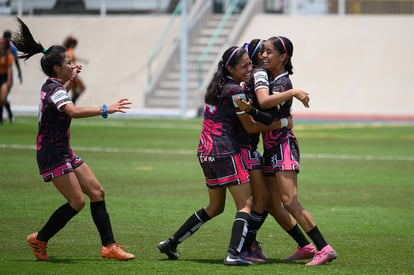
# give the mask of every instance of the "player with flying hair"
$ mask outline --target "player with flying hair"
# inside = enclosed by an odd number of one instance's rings
[[[126,99],[122,99],[107,107],[104,103],[101,107],[75,107],[68,95],[68,90],[72,85],[81,69],[81,66],[73,64],[65,48],[59,45],[54,45],[45,49],[41,44],[35,41],[29,29],[19,17],[20,32],[12,34],[12,41],[18,50],[22,53],[19,57],[26,60],[37,54],[43,54],[40,62],[42,70],[48,77],[46,81],[41,87],[40,96],[40,104],[38,114],[38,132],[36,141],[37,147],[37,161],[40,172],[45,182],[51,181],[68,202],[57,208],[43,227],[38,231],[27,236],[27,241],[32,249],[38,261],[49,261],[46,249],[49,240],[59,231],[76,215],[85,207],[84,193],[90,198],[91,215],[100,235],[102,244],[101,251],[101,257],[122,260],[135,259],[134,255],[124,251],[114,239],[110,219],[106,209],[104,189],[98,181],[89,166],[78,156],[72,150],[70,144],[70,126],[72,118],[84,118],[102,115],[104,119],[110,114],[117,112],[125,113],[125,109],[129,109],[130,102]]]

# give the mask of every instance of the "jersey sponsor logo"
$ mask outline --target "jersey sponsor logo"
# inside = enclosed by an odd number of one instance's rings
[[[64,90],[58,90],[56,93],[51,96],[51,99],[54,104],[56,104],[60,101],[67,99],[69,99],[67,92]]]
[[[215,157],[213,156],[200,156],[199,158],[201,163],[208,162],[213,162],[215,161]]]
[[[237,97],[241,100],[247,101],[246,95],[244,93],[240,93],[238,94],[232,95],[232,99],[234,106],[234,107],[238,109],[239,108],[236,102],[236,97]]]

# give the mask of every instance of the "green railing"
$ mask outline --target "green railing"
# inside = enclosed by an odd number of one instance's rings
[[[218,37],[222,31],[228,20],[230,16],[231,16],[239,1],[240,0],[232,0],[232,1],[229,6],[212,36],[209,41],[209,42],[198,61],[198,77],[199,89],[201,90],[203,87],[203,81],[204,83],[203,74],[203,70],[202,68],[209,54],[211,49],[215,43]]]
[[[147,80],[147,91],[151,90],[153,85],[153,81],[152,64],[158,53],[164,40],[168,34],[174,22],[178,15],[181,11],[182,5],[182,1],[180,1],[176,7],[167,25],[167,26],[159,39],[156,44],[147,62],[148,79]]]

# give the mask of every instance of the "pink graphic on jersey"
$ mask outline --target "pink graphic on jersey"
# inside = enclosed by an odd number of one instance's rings
[[[198,151],[203,155],[209,155],[213,149],[214,142],[213,139],[214,137],[211,135],[221,136],[222,132],[222,123],[216,123],[213,121],[208,119],[204,119],[203,124],[202,131],[200,135],[200,141]]]
[[[269,149],[273,147],[281,142],[281,137],[283,134],[284,133],[283,130],[279,129],[279,130],[270,131],[262,134],[263,138],[264,147],[267,149]]]
[[[38,135],[36,141],[36,146],[38,151],[42,149],[41,142],[43,135]]]
[[[298,159],[298,152],[292,151],[290,145],[289,140],[286,141],[288,142],[284,142],[280,145],[283,156],[282,160],[274,160],[276,161],[276,165],[274,166],[280,167],[280,169],[285,171],[290,170],[299,170],[300,165]]]

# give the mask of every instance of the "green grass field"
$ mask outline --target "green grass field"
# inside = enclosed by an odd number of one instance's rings
[[[206,205],[208,199],[201,169],[195,156],[202,119],[110,119],[105,121],[99,118],[72,120],[72,147],[90,166],[105,189],[107,205],[117,241],[137,256],[134,261],[122,262],[100,258],[100,238],[90,216],[89,204],[48,243],[49,262],[37,262],[25,239],[27,235],[40,229],[54,210],[66,201],[51,184],[44,184],[38,173],[35,156],[36,117],[17,117],[14,125],[6,123],[0,129],[0,244],[0,274],[414,274],[414,253],[410,248],[414,242],[414,126],[296,122],[295,129],[301,148],[302,169],[299,175],[299,196],[303,205],[312,215],[325,237],[338,253],[338,259],[324,266],[304,267],[305,261],[284,264],[282,259],[294,252],[295,244],[270,216],[257,236],[270,260],[265,264],[258,264],[248,267],[227,267],[222,262],[228,243],[235,210],[232,198],[228,196],[225,212],[207,223],[194,235],[179,246],[180,261],[169,261],[155,248],[158,242],[168,237],[195,211]]]

